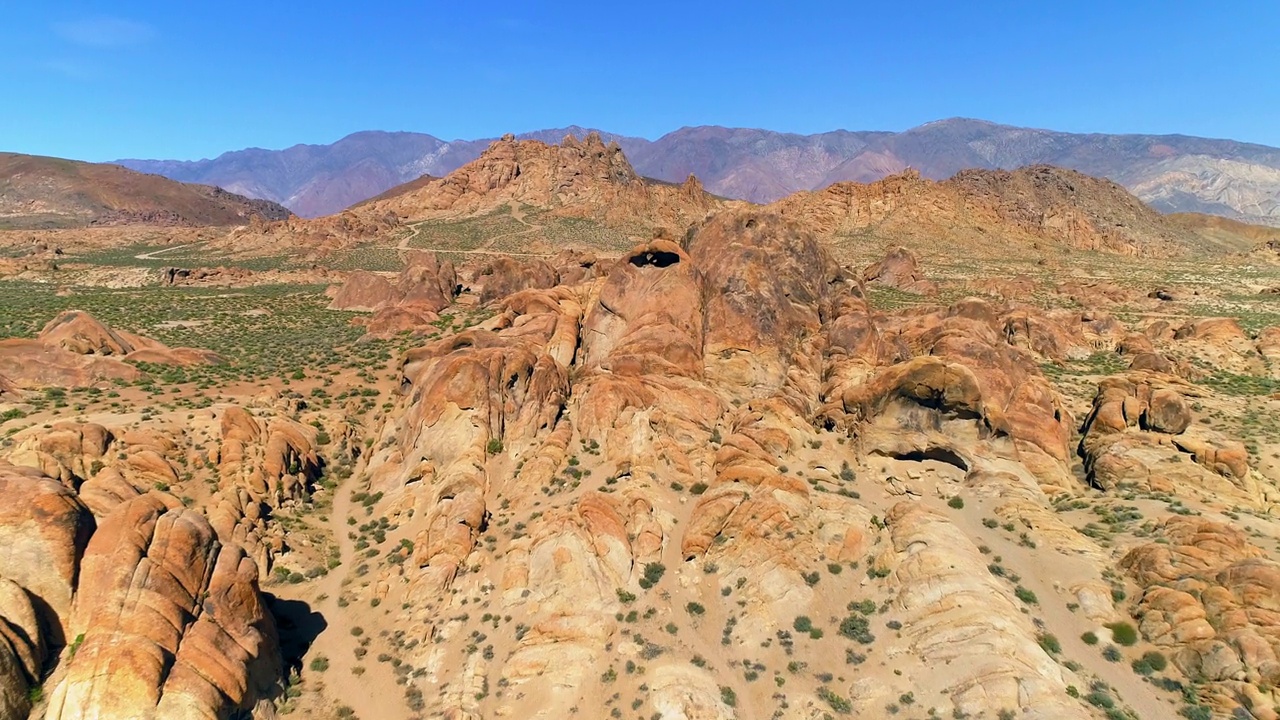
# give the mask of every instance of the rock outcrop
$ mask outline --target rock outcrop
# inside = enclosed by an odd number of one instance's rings
[[[60,646],[74,636],[70,631],[72,602],[80,572],[81,557],[94,529],[94,519],[72,490],[37,471],[0,462],[0,539],[5,550],[0,555],[0,577],[21,587],[30,597],[32,605],[41,619],[45,641],[52,646]]]
[[[892,288],[925,295],[931,295],[937,293],[937,286],[923,277],[919,269],[915,255],[905,248],[899,246],[889,250],[884,258],[870,265],[863,271],[862,278],[864,282],[880,284]]]
[[[182,365],[216,364],[223,360],[210,351],[188,348],[170,348],[154,340],[135,334],[113,330],[83,311],[71,310],[60,314],[48,323],[34,339],[14,339],[0,340],[0,374],[6,375],[13,386],[24,388],[63,387],[79,387],[111,380],[134,381],[141,375],[138,369],[127,361]]]
[[[1174,661],[1192,681],[1206,683],[1220,691],[1215,698],[1223,713],[1231,713],[1238,708],[1259,717],[1275,717],[1274,706],[1280,699],[1272,689],[1280,683],[1280,617],[1277,604],[1280,593],[1280,565],[1269,559],[1236,528],[1199,518],[1173,517],[1160,524],[1157,542],[1139,546],[1125,555],[1120,565],[1144,588],[1135,613],[1143,636],[1155,645],[1172,650]]]
[[[282,671],[274,622],[257,589],[257,569],[236,545],[222,545],[204,517],[165,495],[149,494],[121,504],[104,520],[85,550],[70,631],[77,639],[77,650],[68,658],[61,678],[50,694],[46,719],[57,720],[88,718],[215,718],[251,711],[277,681]]]
[[[451,305],[458,291],[458,278],[452,263],[440,259],[436,254],[411,250],[407,255],[405,269],[393,280],[372,272],[358,271],[349,274],[343,285],[336,290],[330,305],[330,309],[369,312],[372,316],[356,320],[368,328],[371,335],[384,337],[407,331],[425,333],[430,324],[438,319],[438,313]]]

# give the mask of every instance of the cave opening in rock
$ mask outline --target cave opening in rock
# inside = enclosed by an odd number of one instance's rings
[[[965,472],[969,470],[968,462],[960,455],[951,449],[943,447],[932,446],[921,450],[914,450],[902,453],[889,453],[889,456],[899,460],[918,462],[922,462],[926,460],[932,460],[945,463],[956,467]]]
[[[652,266],[660,268],[668,267],[679,262],[679,257],[676,253],[664,251],[646,251],[633,256],[628,260],[633,266],[640,267]]]

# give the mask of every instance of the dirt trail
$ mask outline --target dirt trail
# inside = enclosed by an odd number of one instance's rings
[[[510,216],[516,221],[525,226],[525,229],[497,235],[489,237],[480,248],[467,250],[437,247],[411,247],[410,243],[419,236],[419,229],[423,223],[418,223],[413,232],[402,238],[396,246],[398,250],[406,250],[415,249],[433,252],[443,252],[463,254],[520,256],[527,257],[548,257],[550,253],[530,253],[501,251],[492,249],[496,241],[508,238],[523,236],[535,233],[543,229],[542,225],[533,224],[527,221],[523,208],[517,204],[511,207]]]
[[[348,525],[347,518],[354,517],[360,522],[362,516],[353,512],[361,507],[351,501],[352,482],[336,489],[330,520],[331,530],[340,550],[341,565],[319,581],[315,591],[323,598],[313,609],[322,615],[328,625],[317,638],[304,659],[304,674],[313,682],[324,683],[324,695],[335,703],[345,704],[353,709],[357,717],[365,720],[404,717],[410,714],[405,704],[404,688],[396,683],[390,665],[376,660],[376,652],[371,650],[363,659],[357,660],[355,654],[361,639],[375,633],[376,619],[371,617],[359,636],[351,633],[356,626],[351,620],[352,613],[341,608],[338,603],[343,591],[344,580],[359,561],[353,542],[347,535],[353,526]],[[309,663],[321,654],[329,660],[329,668],[323,673],[309,672]],[[352,670],[357,666],[365,667],[363,674],[357,676]]]
[[[201,243],[187,243],[135,255],[135,259],[142,260],[152,260],[159,259],[158,256],[162,254],[166,254],[174,251],[200,244]]]

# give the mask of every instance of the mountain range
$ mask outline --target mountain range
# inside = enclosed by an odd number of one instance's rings
[[[966,168],[1009,169],[1038,164],[1055,165],[1114,180],[1159,211],[1209,213],[1260,224],[1280,225],[1280,149],[1242,142],[1177,135],[1081,134],[1007,126],[979,120],[955,118],[928,123],[902,132],[836,131],[812,135],[712,126],[682,128],[653,141],[598,131],[606,142],[616,142],[642,176],[678,183],[695,174],[710,193],[764,204],[801,190],[818,190],[842,181],[870,182],[912,168],[928,179],[945,179]],[[190,161],[124,159],[118,164],[181,181],[216,185],[236,193],[277,202],[306,218],[331,214],[424,175],[443,176],[480,156],[494,139],[447,141],[422,133],[370,131],[352,134],[330,145],[299,145],[283,150],[252,149],[230,152],[210,160]],[[580,138],[593,130],[574,126],[524,133],[517,138],[556,142],[570,133]]]

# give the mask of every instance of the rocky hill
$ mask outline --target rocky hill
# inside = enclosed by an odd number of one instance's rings
[[[494,142],[480,157],[442,178],[424,177],[406,183],[338,214],[312,219],[292,218],[283,222],[259,224],[233,232],[219,246],[237,253],[293,252],[301,250],[318,256],[365,241],[388,244],[409,225],[429,221],[449,222],[521,208],[543,214],[545,219],[585,219],[604,227],[650,236],[655,232],[680,233],[726,203],[707,193],[693,176],[676,186],[639,177],[616,142],[607,145],[598,134],[592,133],[580,140],[570,134],[555,144],[506,136]],[[522,227],[535,227],[521,219]]]
[[[390,211],[401,217],[413,219],[466,216],[490,212],[506,204],[517,203],[547,210],[559,216],[592,218],[607,224],[667,225],[679,228],[701,219],[720,202],[705,192],[696,178],[689,177],[679,186],[645,180],[634,170],[618,143],[606,144],[599,134],[591,133],[581,140],[569,134],[558,145],[506,136],[493,143],[479,158],[440,179],[367,206],[370,212]]]
[[[1263,224],[1280,224],[1280,149],[1240,142],[1171,135],[1078,134],[1016,127],[960,118],[929,123],[903,132],[839,131],[810,135],[717,126],[682,128],[653,141],[601,133],[606,142],[617,141],[640,175],[677,183],[692,174],[700,178],[715,195],[766,203],[800,190],[816,190],[841,181],[871,182],[913,168],[926,178],[941,180],[967,168],[1010,169],[1037,164],[1051,164],[1114,180],[1162,212],[1205,212]],[[185,181],[217,184],[247,195],[278,201],[305,216],[333,213],[424,174],[442,176],[478,157],[491,140],[446,142],[422,133],[358,133],[328,146],[297,146],[283,151],[245,150],[198,162],[124,160],[127,166]],[[587,131],[580,128],[533,132],[519,137],[554,142],[569,132],[581,138]]]
[[[1022,242],[1087,250],[1098,250],[1128,254],[1170,253],[1193,245],[1198,237],[1192,229],[1157,213],[1115,183],[1051,166],[1033,166],[1012,171],[966,170],[942,182],[926,179],[913,170],[870,183],[840,182],[816,192],[799,192],[774,204],[782,216],[799,221],[821,235],[851,235],[870,234],[889,239],[917,238],[976,247]]]
[[[43,228],[94,225],[149,224],[188,226],[222,226],[247,224],[253,219],[278,220],[291,216],[288,210],[269,201],[249,199],[212,186],[181,183],[156,175],[144,174],[115,165],[95,164],[52,158],[0,153],[0,228]]]

